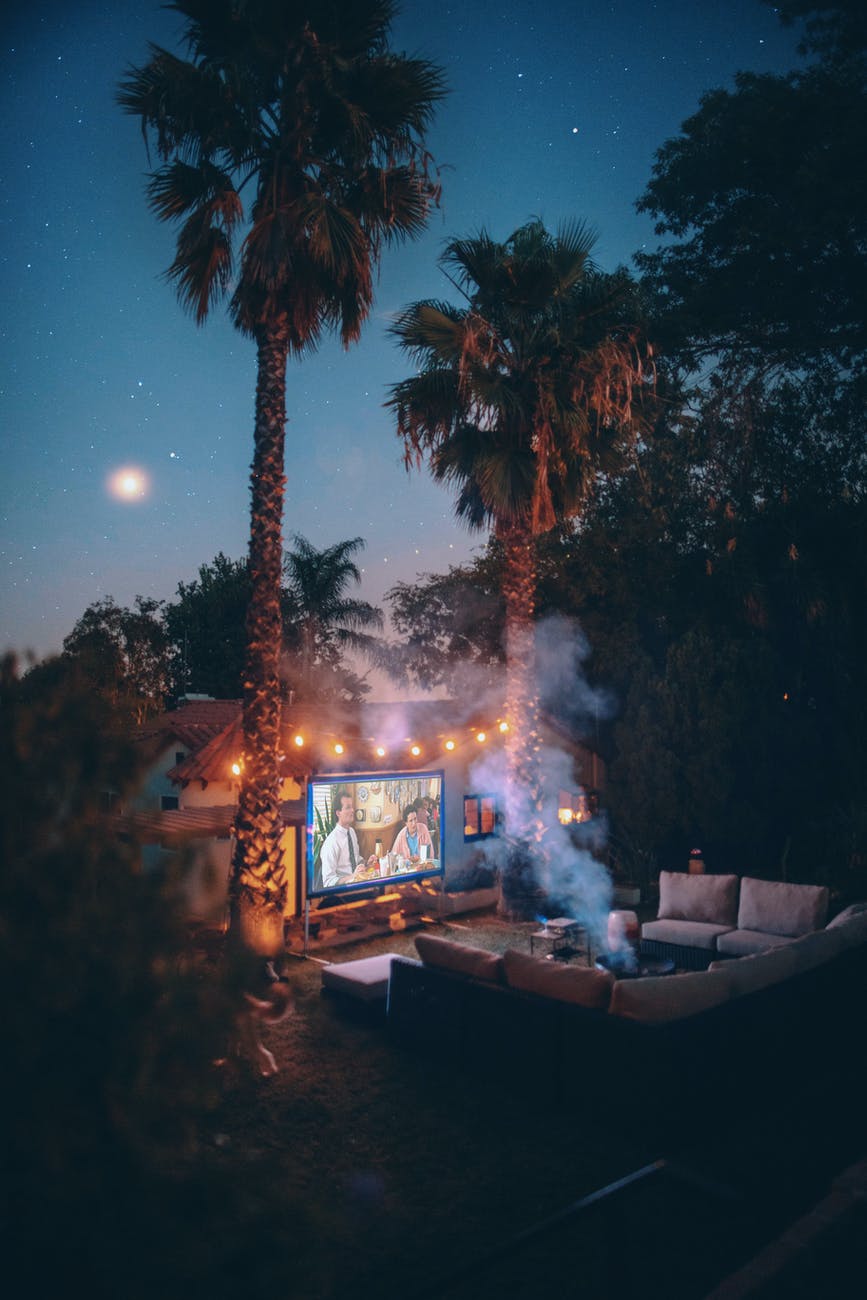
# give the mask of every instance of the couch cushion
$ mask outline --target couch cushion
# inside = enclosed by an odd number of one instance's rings
[[[687,1017],[725,1002],[730,997],[730,986],[724,972],[704,971],[669,976],[618,980],[611,995],[610,1013],[631,1019],[649,1022],[666,1022]]]
[[[504,955],[506,982],[511,987],[553,999],[604,1010],[608,1007],[614,982],[612,974],[591,968],[574,966],[528,955],[515,950],[507,950]]]
[[[827,887],[774,882],[742,877],[737,924],[738,930],[751,930],[792,937],[796,937],[824,927],[827,916],[829,895]]]
[[[712,951],[716,949],[718,937],[726,933],[730,927],[715,924],[693,921],[665,919],[643,923],[641,930],[642,938],[686,947],[706,949]]]
[[[835,930],[821,930],[810,933],[790,942],[789,947],[796,961],[796,969],[798,973],[813,969],[836,956],[845,949],[846,945],[839,928]]]
[[[778,947],[789,945],[792,941],[790,937],[772,934],[764,931],[736,929],[721,935],[717,942],[717,951],[731,957],[741,957],[766,952]]]
[[[485,950],[457,943],[430,935],[418,935],[415,940],[415,946],[423,963],[486,981],[500,983],[504,982],[503,957]]]
[[[717,924],[731,928],[736,925],[738,902],[738,877],[734,875],[691,875],[687,873],[661,871],[659,879],[660,897],[657,918]]]
[[[832,932],[841,936],[845,948],[851,948],[867,941],[867,911],[846,916],[842,913],[826,927],[826,932]]]
[[[710,964],[709,971],[722,971],[728,981],[733,996],[749,993],[778,983],[794,974],[796,969],[796,959],[792,951],[793,943],[787,942],[778,947],[755,954],[743,956],[735,960],[717,961]]]
[[[826,929],[831,929],[844,925],[855,917],[867,915],[867,901],[860,901],[851,904],[839,913],[831,920],[827,924]]]

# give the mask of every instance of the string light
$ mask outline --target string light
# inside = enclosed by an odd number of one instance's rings
[[[441,741],[445,751],[452,753],[458,748],[459,740],[452,735]],[[483,728],[473,733],[473,737],[478,744],[485,744],[488,740],[491,733]],[[383,759],[387,757],[388,751],[387,747],[381,744],[376,744],[372,750],[377,759]],[[346,745],[340,741],[332,743],[332,753],[341,756],[346,753]],[[504,720],[498,720],[496,724],[497,733],[504,736],[510,729],[509,723]],[[303,748],[307,742],[304,735],[298,733],[293,736],[294,746],[299,749]],[[409,753],[416,758],[420,757],[422,753],[422,748],[420,744],[414,742],[409,748]],[[242,771],[242,765],[238,762],[232,764],[232,772],[235,777],[239,776]]]
[[[240,762],[237,761],[232,764],[231,769],[234,776],[238,777],[241,775],[242,767]]]

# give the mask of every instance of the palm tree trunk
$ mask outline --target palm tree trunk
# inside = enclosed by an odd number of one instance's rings
[[[279,668],[282,640],[281,594],[284,487],[285,398],[288,337],[284,328],[264,329],[259,339],[254,450],[251,477],[251,527],[249,553],[251,592],[246,621],[247,638],[243,695],[243,762],[230,893],[230,933],[260,951],[282,948],[282,917],[286,886],[281,849],[282,823],[280,813],[280,695]]]
[[[506,829],[513,846],[503,872],[502,910],[511,916],[536,914],[539,890],[533,878],[534,861],[545,829],[541,813],[541,747],[538,686],[536,676],[534,619],[537,583],[535,542],[529,520],[499,524],[497,533],[504,550],[503,590],[505,599],[506,711],[509,727],[506,737]]]

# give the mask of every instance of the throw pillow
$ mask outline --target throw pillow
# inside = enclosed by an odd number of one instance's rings
[[[720,875],[691,875],[687,873],[661,871],[659,879],[660,900],[657,918],[735,926],[737,917],[738,877],[732,874]]]
[[[782,936],[797,937],[822,928],[826,921],[829,893],[826,887],[768,881],[747,877],[741,880],[740,903],[737,922],[738,929],[761,931]]]

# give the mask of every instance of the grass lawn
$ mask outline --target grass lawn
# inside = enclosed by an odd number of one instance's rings
[[[271,1157],[288,1220],[299,1224],[292,1246],[291,1272],[301,1288],[292,1294],[329,1297],[418,1294],[439,1275],[458,1269],[580,1197],[630,1172],[658,1154],[599,1125],[591,1113],[580,1122],[553,1113],[546,1101],[545,1061],[539,1061],[538,1082],[531,1095],[514,1096],[506,1084],[483,1091],[451,1068],[407,1053],[391,1043],[382,1024],[356,1021],[321,993],[320,962],[292,960],[288,972],[295,994],[294,1014],[262,1035],[281,1065],[277,1077],[259,1080],[241,1072],[228,1081],[224,1103],[214,1123],[214,1141],[226,1154]],[[498,952],[512,945],[529,949],[529,934],[536,924],[509,926],[486,914],[462,917],[438,927],[435,932]],[[340,962],[390,950],[415,956],[414,933],[407,932],[334,950],[331,956]]]

